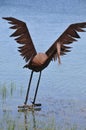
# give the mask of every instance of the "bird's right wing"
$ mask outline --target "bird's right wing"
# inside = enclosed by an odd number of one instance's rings
[[[10,21],[7,23],[14,25],[9,28],[17,30],[10,36],[13,37],[17,37],[15,39],[17,43],[21,44],[22,45],[24,46],[20,46],[18,51],[21,53],[21,57],[22,55],[25,60],[27,63],[30,59],[30,58],[37,54],[37,53],[32,40],[28,29],[27,28],[26,24],[23,22],[15,18],[11,17],[4,17],[3,19]]]
[[[84,32],[83,28],[86,28],[86,22],[82,22],[84,23],[79,23],[71,24],[62,34],[52,45],[46,52],[46,54],[50,57],[52,57],[50,58],[56,60],[58,57],[58,62],[60,63],[61,62],[60,59],[60,55],[65,55],[66,53],[71,51],[70,48],[72,47],[69,46],[67,46],[75,41],[77,41],[77,38],[80,38],[79,34],[76,32]]]

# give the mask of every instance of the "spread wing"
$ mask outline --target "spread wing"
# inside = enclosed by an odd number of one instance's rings
[[[68,45],[74,42],[75,40],[76,42],[78,38],[80,38],[79,34],[76,32],[86,32],[82,29],[85,28],[86,28],[86,22],[82,22],[84,23],[79,23],[71,24],[62,34],[53,44],[46,52],[46,54],[52,58],[52,59],[56,60],[58,57],[58,62],[60,63],[61,62],[60,59],[60,55],[65,55],[66,53],[72,51],[70,49],[72,48]]]
[[[4,17],[3,19],[10,21],[8,23],[13,25],[9,28],[14,29],[15,29],[15,32],[10,36],[13,37],[17,37],[15,39],[17,43],[21,44],[23,46],[20,46],[18,51],[22,54],[20,55],[23,56],[23,57],[27,63],[30,59],[30,58],[37,54],[37,53],[32,40],[28,29],[25,23],[15,18],[11,17]]]

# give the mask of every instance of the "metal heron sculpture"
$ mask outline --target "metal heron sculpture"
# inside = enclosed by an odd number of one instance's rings
[[[27,68],[31,70],[31,74],[29,82],[27,91],[25,100],[24,105],[27,105],[28,97],[30,89],[31,82],[33,74],[33,72],[40,72],[39,77],[37,84],[35,93],[34,98],[32,103],[35,107],[35,103],[38,89],[40,81],[41,75],[42,70],[46,68],[52,60],[56,61],[58,58],[58,63],[61,63],[60,56],[62,56],[66,54],[66,53],[71,51],[71,47],[68,45],[70,44],[76,41],[77,41],[78,38],[80,38],[79,34],[76,32],[84,32],[83,28],[86,28],[86,22],[71,24],[62,34],[50,47],[45,53],[37,53],[37,52],[34,45],[28,29],[26,23],[15,18],[11,17],[3,17],[3,19],[8,20],[8,23],[13,25],[9,28],[16,30],[15,31],[11,36],[12,37],[16,37],[15,39],[17,43],[21,44],[23,46],[20,46],[18,51],[19,51],[27,63],[24,67],[25,68]]]

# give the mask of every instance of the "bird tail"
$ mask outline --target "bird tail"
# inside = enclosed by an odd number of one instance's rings
[[[28,64],[27,64],[22,68],[28,68]]]

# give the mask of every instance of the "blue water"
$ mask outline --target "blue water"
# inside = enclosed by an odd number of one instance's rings
[[[86,21],[86,1],[84,0],[65,0],[67,1],[61,0],[50,0],[52,1],[46,0],[37,0],[39,1],[31,0],[21,0],[17,1],[5,0],[4,1],[0,0],[0,19],[1,17],[0,24],[0,82],[1,84],[6,83],[7,85],[11,82],[15,82],[18,90],[21,85],[23,88],[24,92],[22,98],[18,97],[18,93],[16,91],[15,97],[15,109],[16,109],[18,105],[22,103],[25,97],[25,94],[30,74],[30,70],[25,69],[21,68],[25,65],[25,61],[20,56],[18,51],[17,50],[18,45],[16,43],[13,38],[8,37],[14,31],[7,29],[10,27],[9,26],[6,21],[2,20],[2,17],[12,16],[26,22],[27,25],[31,34],[33,41],[38,52],[45,52],[62,33],[71,23],[84,22]],[[61,123],[62,121],[64,126],[65,122],[66,119],[66,123],[69,123],[70,125],[75,124],[81,129],[82,127],[82,129],[86,128],[86,123],[85,125],[86,119],[86,83],[86,33],[79,33],[81,37],[78,41],[71,45],[73,47],[71,52],[66,55],[67,56],[61,57],[62,64],[59,66],[57,62],[51,62],[51,63],[43,72],[37,99],[40,103],[41,101],[43,106],[41,113],[45,114],[46,116],[46,113],[51,113],[51,112],[56,116],[56,120],[58,123],[58,125],[62,125]],[[32,94],[37,80],[38,74],[34,74],[31,93],[30,98],[32,98]],[[19,99],[19,102],[17,101],[16,100]],[[12,103],[9,104],[12,105]]]

